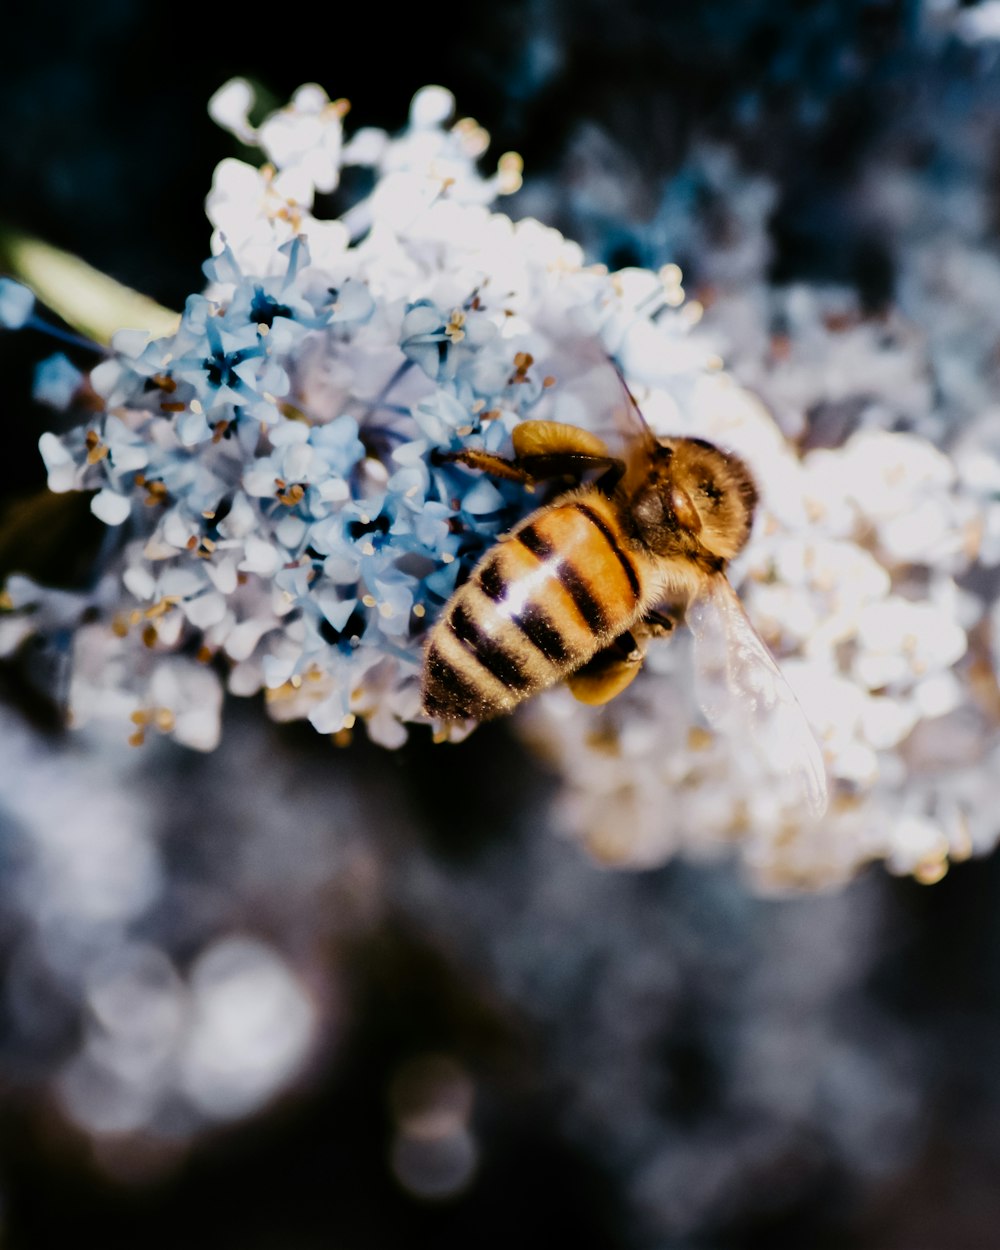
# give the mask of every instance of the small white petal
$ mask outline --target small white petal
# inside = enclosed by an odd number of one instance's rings
[[[217,561],[209,561],[206,565],[206,572],[209,578],[218,591],[227,596],[234,593],[238,584],[238,578],[235,560],[228,558]]]
[[[183,603],[182,607],[185,615],[192,625],[199,629],[207,629],[224,618],[226,610],[226,600],[224,596],[215,592],[200,595]]]
[[[228,81],[213,94],[208,103],[208,114],[221,128],[228,130],[245,143],[252,143],[255,132],[249,121],[249,114],[255,102],[255,93],[250,83],[242,78],[235,78]]]
[[[245,557],[238,567],[242,570],[252,572],[264,577],[271,577],[281,565],[281,556],[273,545],[263,540],[250,535],[246,540],[244,547]]]
[[[412,100],[410,110],[410,123],[416,129],[440,126],[449,120],[455,110],[455,99],[451,92],[441,86],[427,86],[416,93]]]
[[[39,449],[48,473],[48,488],[55,493],[63,493],[76,488],[77,468],[74,460],[60,439],[53,432],[45,432],[39,438]]]
[[[297,548],[304,538],[307,530],[307,524],[302,518],[289,514],[282,518],[278,523],[274,531],[276,539],[289,550],[293,550]]]
[[[218,531],[225,538],[243,538],[250,533],[257,526],[257,513],[243,492],[237,492],[233,499],[231,509],[224,519],[218,524]],[[273,491],[273,477],[270,485]]]
[[[189,539],[194,535],[195,531],[193,523],[182,515],[177,509],[173,509],[165,517],[163,522],[162,533],[164,541],[178,550],[186,548]]]
[[[140,601],[148,601],[152,599],[156,592],[157,583],[150,570],[144,565],[132,565],[123,572],[122,581],[131,594]]]
[[[231,630],[225,642],[226,653],[236,662],[244,661],[252,654],[263,634],[273,626],[270,621],[255,618],[240,623]]]
[[[96,393],[106,399],[110,397],[116,387],[126,373],[124,366],[117,359],[110,358],[93,367],[89,375],[91,385]]]
[[[143,351],[150,338],[149,331],[137,329],[121,329],[112,336],[111,345],[113,350],[119,355],[133,359],[138,357]]]
[[[101,521],[110,526],[116,526],[121,524],[129,517],[131,510],[131,505],[128,498],[109,489],[105,488],[98,492],[91,501],[91,510]]]
[[[32,316],[35,303],[35,296],[29,288],[11,278],[0,278],[0,326],[14,330],[22,328]]]

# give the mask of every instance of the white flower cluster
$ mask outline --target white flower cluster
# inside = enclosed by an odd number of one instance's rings
[[[594,423],[615,376],[596,345],[598,332],[620,333],[623,316],[648,324],[651,311],[632,308],[606,270],[585,268],[579,248],[533,220],[515,223],[486,205],[519,184],[519,159],[508,153],[491,178],[476,169],[488,137],[471,121],[450,122],[454,101],[440,88],[419,92],[402,136],[364,129],[343,143],[343,107],[311,86],[255,131],[246,118],[248,87],[238,81],[220,91],[211,110],[271,161],[260,168],[231,159],[220,163],[207,205],[215,231],[207,292],[189,297],[176,334],[151,341],[133,330],[117,334],[112,355],[76,387],[90,414],[67,435],[44,434],[41,445],[52,491],[92,490],[94,513],[121,536],[98,594],[77,599],[76,615],[99,603],[98,617],[77,629],[69,701],[75,723],[106,716],[132,722],[135,743],[156,728],[199,750],[217,744],[223,679],[237,695],[265,691],[275,718],[308,718],[321,733],[348,732],[360,716],[377,742],[398,747],[410,722],[422,720],[419,690],[423,635],[462,574],[532,503],[520,485],[495,483],[441,457],[464,447],[505,449],[512,427],[531,411]],[[8,651],[53,608],[50,597],[22,577],[8,585],[9,618],[0,644]],[[336,221],[320,220],[310,212],[316,193],[335,189],[342,165],[371,170],[372,190]],[[40,393],[65,394],[65,362],[59,361],[40,378]],[[581,379],[582,363],[608,375],[596,392]],[[73,600],[60,599],[63,626],[73,614]],[[697,371],[696,354],[687,354],[683,368]]]
[[[255,129],[248,86],[237,81],[214,97],[212,114],[269,159],[263,167],[223,160],[207,203],[215,233],[206,294],[190,297],[176,335],[151,342],[127,332],[89,379],[90,419],[68,435],[41,440],[52,490],[94,489],[93,511],[123,535],[95,601],[101,613],[77,629],[70,705],[76,722],[107,714],[132,720],[136,742],[153,727],[204,750],[217,743],[223,680],[238,695],[265,690],[274,717],[307,717],[321,733],[346,732],[362,717],[376,742],[398,747],[418,721],[422,637],[465,570],[535,502],[519,487],[461,469],[440,456],[467,446],[506,451],[512,426],[530,414],[607,432],[621,395],[608,355],[617,358],[657,432],[705,437],[740,453],[754,471],[763,499],[753,537],[733,573],[753,620],[778,657],[821,741],[836,797],[822,823],[789,809],[744,759],[746,743],[715,738],[699,725],[687,637],[651,648],[646,674],[606,709],[584,711],[561,689],[533,701],[520,721],[567,778],[560,808],[567,824],[605,861],[640,865],[739,841],[754,872],[773,886],[839,882],[872,857],[927,880],[995,839],[981,794],[1000,744],[995,733],[1000,698],[990,661],[993,594],[977,589],[976,570],[1000,557],[996,456],[983,439],[948,454],[931,440],[935,422],[899,419],[933,407],[918,335],[903,320],[872,329],[839,294],[797,288],[779,296],[723,292],[703,333],[698,303],[685,300],[677,266],[608,275],[553,229],[491,212],[489,202],[520,184],[519,161],[508,155],[491,178],[477,172],[487,136],[471,121],[450,124],[453,100],[439,87],[420,92],[401,136],[363,129],[344,142],[344,106],[311,85]],[[768,187],[757,179],[739,216],[740,275],[767,260],[762,222]],[[372,190],[333,222],[312,215],[316,192],[334,192],[345,165],[371,170]],[[7,589],[13,604],[73,614],[21,578]],[[721,343],[780,420],[720,369]],[[715,153],[716,181],[739,183],[739,170]],[[31,624],[17,612],[5,625],[7,647]],[[776,313],[764,300],[781,300],[784,334],[767,339]],[[803,439],[796,452],[781,428]]]
[[[913,245],[899,258],[907,311],[865,318],[849,290],[801,285],[776,290],[767,281],[766,197],[731,164],[717,186],[733,228],[720,232],[735,255],[759,257],[756,273],[737,264],[738,279],[727,289],[725,275],[734,269],[725,252],[705,259],[714,299],[697,332],[725,354],[732,371],[767,407],[723,377],[687,411],[664,410],[655,392],[644,405],[659,430],[700,434],[738,450],[753,468],[764,497],[754,535],[733,573],[750,616],[778,656],[821,742],[834,789],[831,810],[817,823],[783,807],[759,776],[741,777],[732,760],[740,745],[713,739],[692,724],[686,639],[650,655],[651,675],[586,723],[563,696],[535,704],[530,725],[570,779],[560,806],[564,823],[610,863],[655,864],[680,849],[695,855],[737,842],[754,877],[768,888],[836,885],[873,858],[928,882],[939,880],[950,862],[990,851],[997,841],[992,774],[1000,759],[1000,700],[994,663],[999,615],[994,570],[999,561],[1000,452],[981,367],[997,317],[985,315],[983,285],[997,291],[992,256],[951,238],[950,254],[965,256],[965,270],[978,276],[930,299],[927,277],[943,263],[940,237],[922,238],[912,187]],[[799,455],[781,438],[768,412],[801,444]]]

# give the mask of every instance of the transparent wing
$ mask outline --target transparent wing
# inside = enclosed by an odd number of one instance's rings
[[[749,620],[736,593],[723,575],[710,578],[703,592],[691,600],[685,618],[694,640],[696,693],[700,707],[711,725],[737,741],[744,741],[774,775],[787,777],[813,814],[819,818],[827,808],[827,785],[824,765],[817,741],[795,696],[767,648]]]
[[[609,358],[618,378],[624,394],[625,400],[624,412],[616,409],[617,424],[627,446],[641,448],[646,454],[656,445],[658,440],[647,422],[636,398],[628,384],[620,366],[614,358]]]

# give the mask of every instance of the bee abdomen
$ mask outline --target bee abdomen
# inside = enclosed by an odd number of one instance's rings
[[[501,585],[507,585],[499,566],[498,551],[489,554],[472,580],[457,592],[430,638],[425,664],[424,685],[424,708],[429,714],[451,719],[488,719],[511,710],[518,702],[559,678],[560,672],[540,651],[536,651],[497,602]],[[492,596],[485,591],[482,578],[493,590]]]
[[[555,621],[548,616],[542,607],[534,603],[527,603],[524,608],[512,616],[512,621],[534,648],[555,667],[560,670],[572,664],[574,657],[573,649]]]
[[[642,591],[638,573],[632,559],[627,553],[622,543],[620,533],[616,533],[616,526],[611,523],[613,518],[602,516],[598,509],[582,501],[576,500],[571,506],[588,520],[591,525],[600,533],[608,549],[617,563],[618,570],[624,574],[632,598],[638,602],[642,596]]]
[[[490,699],[490,689],[483,690],[483,684],[474,671],[470,672],[467,664],[450,654],[446,642],[443,647],[439,640],[432,639],[426,651],[423,690],[423,707],[428,714],[446,719],[472,719],[485,720],[505,710]]]
[[[536,684],[522,659],[500,639],[489,632],[478,623],[463,601],[458,601],[450,617],[450,628],[457,638],[466,645],[482,667],[505,686],[518,691],[526,691]]]
[[[642,594],[639,576],[610,515],[604,512],[599,501],[573,500],[540,510],[485,556],[469,581],[454,596],[431,636],[425,663],[424,702],[426,712],[446,718],[488,719],[508,711],[529,696],[571,674],[634,619]]]
[[[547,537],[541,525],[528,525],[516,537],[540,561],[552,562],[554,578],[559,582],[570,598],[575,608],[591,633],[602,634],[608,627],[607,613],[598,594],[574,561],[557,555],[557,549]]]
[[[551,586],[536,601],[548,609],[548,620],[564,620],[572,637],[576,634],[569,622],[582,624],[589,638],[601,641],[617,635],[635,615],[643,596],[640,577],[613,512],[599,496],[573,498],[536,514],[515,532],[514,538],[551,569]],[[559,610],[562,599],[570,600],[571,611]],[[572,648],[579,655],[581,643]]]

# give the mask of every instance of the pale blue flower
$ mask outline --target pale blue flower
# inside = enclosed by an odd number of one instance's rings
[[[400,345],[407,358],[413,361],[433,380],[440,382],[454,378],[461,366],[482,347],[496,337],[496,327],[483,313],[465,308],[457,308],[446,314],[429,300],[421,300],[409,305],[401,326]]]
[[[150,341],[135,332],[117,335],[112,353],[91,371],[90,386],[105,405],[63,436],[44,435],[42,449],[52,489],[92,491],[94,512],[120,532],[113,551],[122,590],[118,630],[142,627],[147,651],[229,656],[238,667],[241,692],[265,685],[326,733],[342,727],[359,710],[383,742],[399,743],[400,719],[420,718],[418,684],[424,639],[441,606],[498,535],[515,524],[536,502],[518,482],[494,480],[442,456],[471,446],[508,455],[511,430],[538,404],[546,386],[525,342],[545,342],[522,317],[516,341],[508,337],[507,295],[487,299],[493,228],[483,202],[494,193],[476,172],[475,155],[443,131],[439,148],[449,167],[449,211],[472,206],[461,249],[468,249],[481,229],[485,251],[453,303],[409,292],[454,289],[469,260],[451,266],[449,224],[430,245],[394,231],[386,197],[373,196],[371,233],[351,247],[347,231],[326,231],[298,204],[282,203],[279,185],[250,178],[264,196],[261,219],[247,205],[246,233],[217,239],[206,267],[207,290],[189,296],[175,334]],[[413,212],[401,203],[398,221],[435,212],[439,191],[424,172],[433,126],[423,119],[417,144],[401,143],[383,177],[404,199],[417,187]],[[47,372],[51,394],[58,375],[67,394],[79,381],[64,364]],[[542,249],[534,263],[546,276],[556,260]],[[112,680],[128,684],[127,666],[119,665]],[[18,287],[7,296],[30,314]]]
[[[20,329],[27,325],[33,316],[35,305],[35,297],[32,291],[22,284],[10,278],[0,277],[0,327],[11,329]]]
[[[56,353],[41,362],[36,368],[34,376],[33,395],[40,402],[61,411],[68,407],[84,379],[83,373],[62,353]]]

